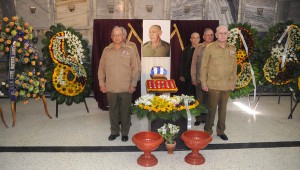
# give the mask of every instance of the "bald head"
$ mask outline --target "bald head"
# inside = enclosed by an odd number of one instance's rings
[[[199,33],[195,32],[191,34],[190,41],[192,45],[192,46],[196,47],[199,43],[200,41],[200,37]]]
[[[227,42],[228,32],[228,28],[226,26],[220,25],[222,26],[218,26],[216,30],[216,37],[218,41],[222,43],[226,43]]]

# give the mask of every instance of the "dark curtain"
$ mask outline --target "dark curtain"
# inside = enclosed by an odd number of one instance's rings
[[[8,17],[10,20],[12,16],[16,16],[16,11],[14,1],[10,0],[0,0],[0,5],[2,13],[2,17]]]
[[[106,94],[104,94],[99,90],[98,75],[98,67],[101,56],[103,49],[111,43],[111,32],[114,26],[122,26],[127,29],[127,33],[129,34],[130,33],[130,29],[128,26],[129,22],[133,28],[142,40],[143,31],[142,26],[142,20],[138,19],[134,20],[126,19],[96,19],[94,21],[93,36],[92,57],[93,83],[94,97],[98,102],[98,106],[99,108],[104,110],[108,110],[108,106]],[[134,42],[137,46],[138,49],[140,54],[141,45],[137,38],[133,35],[132,34],[130,41]],[[136,91],[133,95],[133,101],[138,98],[141,94],[140,93],[140,81],[137,86]]]
[[[203,42],[203,38],[202,38],[204,30],[207,28],[211,28],[215,33],[215,31],[219,24],[219,20],[172,20],[171,23],[171,34],[175,29],[174,25],[175,23],[177,27],[184,47],[190,45],[190,36],[193,32],[197,32],[200,34],[200,38],[201,38],[200,42]],[[171,79],[174,79],[178,88],[178,92],[175,94],[182,94],[182,86],[183,86],[179,80],[178,71],[178,67],[183,48],[182,50],[179,39],[178,34],[175,34],[171,39]]]

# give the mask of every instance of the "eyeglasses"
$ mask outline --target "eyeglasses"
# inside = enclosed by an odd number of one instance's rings
[[[206,34],[203,36],[215,36],[212,34]]]

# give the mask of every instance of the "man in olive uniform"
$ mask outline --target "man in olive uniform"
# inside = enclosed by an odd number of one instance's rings
[[[137,59],[134,52],[132,48],[126,46],[123,40],[123,33],[121,27],[115,26],[112,31],[111,36],[113,42],[113,46],[107,46],[103,51],[100,61],[98,71],[98,77],[99,81],[100,91],[107,94],[108,103],[109,107],[109,112],[111,128],[111,133],[107,140],[113,141],[119,136],[121,130],[122,137],[121,141],[128,141],[128,135],[130,127],[131,118],[130,111],[131,102],[132,98],[132,94],[136,89],[138,78],[138,65]],[[119,122],[121,120],[121,127],[120,129]]]
[[[198,46],[200,41],[200,37],[199,33],[195,32],[191,34],[190,39],[191,45],[188,45],[183,51],[180,60],[178,68],[178,72],[180,83],[181,81],[183,85],[181,91],[182,89],[182,93],[186,95],[194,96],[196,95],[195,91],[196,92],[195,86],[192,85],[191,72],[191,65],[194,52],[196,46]]]
[[[169,43],[162,40],[161,39],[162,31],[160,26],[158,25],[152,25],[149,30],[149,37],[150,41],[146,42],[143,46],[142,51],[143,56],[146,57],[169,57],[170,55],[170,45]]]
[[[237,81],[237,76],[236,51],[235,47],[227,43],[228,32],[228,28],[224,26],[219,26],[216,30],[216,34],[217,41],[214,42],[207,46],[204,52],[201,65],[200,74],[200,80],[202,89],[208,93],[208,113],[205,126],[204,127],[204,131],[208,132],[211,135],[213,132],[212,128],[214,124],[215,114],[218,106],[218,121],[216,130],[219,137],[223,140],[228,140],[228,136],[224,133],[225,129],[225,122],[226,116],[227,104],[231,91],[235,89],[236,79]]]
[[[206,46],[210,44],[213,40],[214,38],[214,34],[211,28],[205,28],[203,36],[204,42],[198,45],[197,46],[194,51],[194,53],[192,59],[191,67],[190,72],[191,72],[192,86],[193,84],[196,88],[196,97],[200,104],[207,106],[207,94],[206,92],[202,90],[200,81],[199,76],[200,78],[200,68],[204,50]],[[195,126],[199,126],[201,121],[202,122],[205,123],[207,114],[202,112],[200,116],[196,116],[196,120],[194,124]]]

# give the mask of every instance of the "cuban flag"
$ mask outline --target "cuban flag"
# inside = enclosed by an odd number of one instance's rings
[[[167,70],[160,66],[153,66],[150,73],[151,76],[159,74],[160,75],[165,75],[166,77],[167,73]]]

